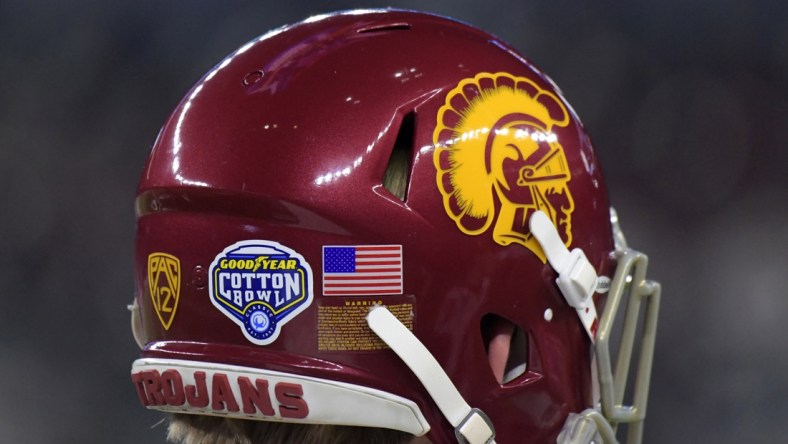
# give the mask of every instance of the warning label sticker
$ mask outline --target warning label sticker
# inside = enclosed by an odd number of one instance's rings
[[[409,330],[413,331],[414,306],[412,297],[399,297],[393,301],[389,295],[384,304],[382,299],[350,298],[344,300],[324,299],[318,307],[318,351],[375,351],[385,349],[389,347],[369,328],[365,318],[371,306],[376,305],[385,305],[393,315],[403,323]]]

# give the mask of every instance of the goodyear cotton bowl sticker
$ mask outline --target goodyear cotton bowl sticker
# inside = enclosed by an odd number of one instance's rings
[[[539,244],[530,232],[528,224],[531,214],[540,210],[550,217],[567,246],[572,242],[571,215],[574,209],[574,202],[567,184],[571,177],[564,150],[554,129],[570,124],[570,114],[559,96],[526,78],[504,73],[480,73],[474,77],[465,79],[449,92],[437,116],[437,125],[433,135],[437,187],[442,195],[445,210],[461,231],[469,235],[482,235],[492,227],[492,240],[501,245],[519,244],[529,249],[544,262],[545,256]]]
[[[209,292],[213,305],[239,326],[248,340],[259,345],[269,344],[276,340],[282,327],[310,305],[313,299],[313,278],[311,268],[302,256],[293,250],[276,242],[261,240],[249,240],[239,242],[228,247],[213,260],[209,275]]]

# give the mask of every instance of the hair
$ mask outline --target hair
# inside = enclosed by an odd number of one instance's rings
[[[210,416],[185,414],[173,414],[170,418],[168,433],[168,441],[178,444],[284,444],[288,443],[317,444],[405,444],[411,441],[414,436],[408,433],[389,429],[321,424],[299,424],[236,419]]]
[[[404,201],[407,195],[408,180],[412,164],[414,131],[415,119],[414,114],[410,113],[404,117],[391,153],[388,164],[382,179],[383,186],[396,197]]]

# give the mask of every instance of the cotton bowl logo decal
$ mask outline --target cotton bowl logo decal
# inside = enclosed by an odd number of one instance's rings
[[[291,320],[310,305],[313,299],[312,271],[305,259],[298,253],[276,242],[261,240],[250,240],[239,242],[228,247],[213,260],[209,275],[210,298],[214,306],[241,327],[247,339],[255,344],[262,345],[270,344],[278,337],[282,326]]]
[[[563,148],[553,129],[568,126],[571,117],[561,99],[528,79],[505,73],[480,73],[474,77],[463,80],[447,94],[444,105],[440,108],[433,137],[437,187],[442,195],[445,210],[460,230],[469,235],[481,235],[494,224],[492,235],[494,241],[501,245],[519,244],[534,252],[544,263],[546,259],[540,246],[528,229],[528,221],[533,212],[541,210],[551,218],[565,243],[569,246],[572,237],[571,220],[574,204],[568,185],[571,177]]]

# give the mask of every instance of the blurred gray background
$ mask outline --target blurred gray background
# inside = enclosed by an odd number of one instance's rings
[[[158,424],[162,416],[141,408],[127,374],[137,351],[130,333],[126,305],[132,298],[133,201],[136,181],[158,129],[185,92],[203,73],[240,45],[271,28],[330,10],[389,5],[437,12],[467,21],[511,43],[553,77],[585,122],[601,157],[611,192],[631,245],[651,254],[650,275],[665,284],[646,435],[647,443],[700,443],[777,442],[785,440],[788,411],[788,255],[788,7],[764,0],[585,2],[524,0],[515,2],[399,1],[382,2],[148,1],[126,2],[36,0],[0,3],[0,405],[0,443],[163,443],[165,428]]]

